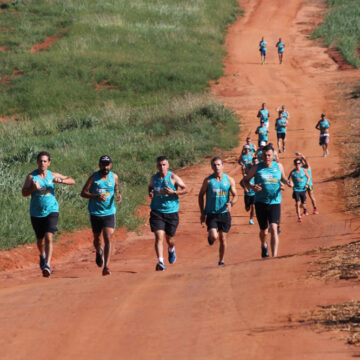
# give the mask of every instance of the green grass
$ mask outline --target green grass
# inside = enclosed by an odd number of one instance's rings
[[[134,229],[140,221],[131,214],[145,200],[148,180],[155,169],[155,158],[163,154],[168,155],[172,169],[193,164],[206,155],[214,154],[214,147],[225,150],[236,146],[239,127],[235,114],[218,103],[206,93],[209,81],[222,75],[223,42],[227,24],[234,20],[238,10],[236,0],[175,0],[107,0],[103,2],[91,0],[18,0],[16,6],[10,4],[0,14],[0,25],[8,30],[0,31],[0,46],[5,46],[10,52],[0,52],[0,76],[10,76],[10,84],[0,84],[0,116],[16,115],[18,120],[0,124],[0,185],[3,195],[0,199],[0,214],[2,221],[0,232],[0,248],[8,248],[35,241],[28,213],[29,199],[21,197],[21,188],[26,175],[36,167],[36,154],[45,149],[52,154],[51,170],[74,177],[78,183],[72,187],[57,185],[56,195],[60,204],[59,230],[72,230],[88,226],[87,201],[78,196],[88,176],[97,169],[99,155],[108,154],[113,158],[114,170],[119,176],[123,201],[118,210],[118,224]],[[59,33],[63,36],[47,51],[33,54],[28,52],[36,42]],[[95,85],[105,82],[112,85],[112,89],[96,91]],[[16,68],[23,76],[11,77]]]
[[[326,14],[324,22],[315,30],[312,36],[314,38],[323,38],[325,42],[326,46],[334,46],[342,55],[347,62],[358,68],[360,67],[359,51],[360,37],[360,2],[356,0],[329,0],[327,3],[331,10]]]

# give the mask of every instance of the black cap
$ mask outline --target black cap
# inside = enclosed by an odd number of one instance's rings
[[[104,155],[100,157],[99,162],[100,163],[112,163],[112,162],[111,158],[107,155]]]

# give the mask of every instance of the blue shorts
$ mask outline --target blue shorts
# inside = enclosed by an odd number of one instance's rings
[[[261,49],[259,50],[261,55],[264,56],[266,56],[266,49],[264,50],[265,49]]]

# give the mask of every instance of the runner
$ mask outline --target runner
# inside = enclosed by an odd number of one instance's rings
[[[277,108],[278,113],[280,111],[282,111],[283,118],[287,118],[285,119],[289,121],[290,118],[290,114],[286,108],[285,105],[281,105],[283,106],[281,108]]]
[[[264,142],[266,146],[266,144],[268,140],[268,135],[269,131],[265,125],[265,123],[263,119],[262,118],[260,126],[258,126],[255,132],[258,136],[258,143],[259,147],[264,146]]]
[[[313,190],[312,171],[311,167],[308,161],[302,153],[296,152],[295,151],[295,155],[302,161],[303,168],[306,169],[310,178],[309,185],[306,191],[310,198],[312,202],[313,210],[313,214],[317,215],[318,213],[319,215],[318,209],[317,211],[316,201]],[[304,215],[308,215],[308,212],[305,213],[305,211],[304,211]]]
[[[310,178],[306,170],[302,166],[301,160],[297,158],[294,161],[295,168],[291,171],[287,179],[290,180],[290,183],[293,188],[293,194],[292,196],[296,203],[295,205],[296,209],[296,213],[298,218],[298,222],[302,222],[302,218],[300,212],[300,203],[304,211],[304,215],[307,215],[306,204],[306,191],[309,185]]]
[[[71,185],[75,184],[75,180],[68,176],[47,170],[51,163],[50,154],[44,150],[37,155],[37,161],[38,169],[34,170],[27,176],[22,189],[22,195],[25,197],[31,195],[30,210],[31,221],[37,240],[37,245],[40,255],[40,268],[44,277],[49,277],[51,273],[51,261],[53,250],[53,236],[57,229],[57,225],[59,213],[59,206],[54,193],[56,183],[61,184]]]
[[[206,221],[208,236],[208,241],[209,245],[213,245],[215,241],[219,238],[219,259],[218,266],[224,266],[224,257],[227,244],[227,233],[229,232],[231,225],[231,217],[230,213],[238,198],[236,191],[235,183],[234,179],[223,172],[223,162],[220,158],[216,157],[211,160],[211,166],[214,173],[205,178],[199,193],[198,201],[201,214],[200,219],[201,225]],[[204,197],[206,194],[206,204],[204,208]],[[230,202],[230,192],[232,196],[232,200]]]
[[[285,45],[281,38],[280,37],[276,45],[276,46],[278,49],[279,63],[282,64],[284,51]]]
[[[263,149],[265,145],[266,147],[266,143],[265,141],[261,141],[260,144],[259,148],[258,148],[256,153],[256,157],[258,160],[258,162],[263,162],[263,153],[262,149]]]
[[[261,253],[262,258],[269,257],[267,240],[268,230],[270,228],[271,238],[271,244],[272,256],[278,256],[279,239],[277,229],[280,221],[281,207],[281,191],[282,189],[281,182],[291,186],[284,174],[284,170],[282,164],[273,161],[274,155],[274,149],[269,144],[263,148],[263,162],[251,168],[243,180],[244,186],[255,191],[255,207],[256,215],[260,229]],[[250,184],[250,179],[255,178],[255,185]]]
[[[240,182],[241,187],[244,189],[244,199],[245,209],[248,213],[250,210],[250,217],[249,222],[250,226],[255,224],[253,220],[253,219],[255,212],[254,199],[255,201],[255,192],[251,188],[245,187],[243,179]],[[258,164],[258,159],[254,158],[252,162],[253,166]],[[250,181],[250,185],[255,185],[255,180],[253,177]],[[245,176],[248,173],[250,168],[246,168],[246,172]]]
[[[260,123],[262,119],[264,121],[266,128],[269,128],[269,119],[270,115],[268,109],[266,107],[266,103],[263,103],[259,111],[258,112],[257,117],[260,118]]]
[[[94,172],[88,179],[83,188],[81,194],[83,198],[89,199],[88,208],[94,238],[93,242],[96,252],[96,263],[98,267],[103,267],[102,274],[104,276],[111,274],[109,266],[112,248],[111,242],[116,224],[116,206],[114,200],[115,196],[118,203],[120,203],[122,199],[119,189],[118,176],[111,171],[112,165],[112,159],[107,155],[102,155],[99,160],[99,171]],[[104,247],[102,247],[101,240],[101,234],[103,235]]]
[[[255,154],[257,149],[255,145],[251,142],[251,138],[249,137],[247,137],[246,140],[246,145],[249,145],[250,147],[250,152],[252,155],[253,157],[254,155]]]
[[[276,121],[275,128],[275,129],[277,133],[277,139],[278,151],[279,153],[284,152],[285,152],[286,138],[286,130],[288,123],[287,119],[283,117],[283,115],[282,111],[279,111],[279,116]]]
[[[155,249],[158,260],[155,269],[157,271],[165,271],[163,248],[165,239],[168,245],[168,260],[171,265],[176,261],[175,242],[174,238],[179,222],[178,209],[179,211],[179,195],[187,194],[187,188],[181,178],[174,173],[169,171],[169,162],[167,156],[159,156],[157,159],[157,166],[158,172],[151,177],[150,183],[148,189],[149,197],[151,198],[150,227],[155,236]]]
[[[243,150],[238,162],[241,166],[243,177],[245,174],[246,169],[252,166],[252,163],[253,157],[250,151],[250,146],[246,144],[246,145],[243,146]]]
[[[329,121],[326,117],[325,113],[321,113],[321,118],[318,122],[316,126],[316,129],[320,131],[320,135],[319,144],[323,149],[323,156],[325,157],[329,154],[328,147],[330,134],[329,133],[329,129],[330,125]]]
[[[267,44],[265,40],[264,41],[264,37],[262,37],[261,41],[259,43],[259,49],[261,57],[261,63],[264,64],[266,63],[266,50]]]

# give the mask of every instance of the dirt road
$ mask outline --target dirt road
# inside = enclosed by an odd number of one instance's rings
[[[242,116],[241,146],[249,131],[252,135],[258,123],[256,113],[262,102],[266,102],[271,112],[270,129],[274,128],[275,108],[285,103],[291,114],[287,152],[280,157],[287,174],[291,171],[294,150],[307,154],[313,169],[314,185],[320,215],[307,216],[302,224],[297,223],[290,189],[283,193],[282,231],[278,259],[261,260],[257,226],[250,226],[241,200],[234,209],[225,268],[217,267],[217,244],[213,247],[207,245],[205,229],[201,228],[198,219],[197,194],[203,179],[211,171],[208,163],[181,171],[180,175],[193,190],[181,199],[180,225],[177,238],[178,261],[163,273],[156,272],[152,235],[146,226],[143,236],[118,234],[111,268],[113,275],[104,279],[95,266],[89,231],[75,233],[62,240],[55,252],[80,243],[68,256],[55,259],[53,276],[49,279],[42,279],[35,264],[20,270],[2,272],[0,276],[0,359],[87,359],[215,359],[314,359],[341,360],[360,356],[356,348],[345,345],[338,334],[317,333],[297,321],[301,314],[322,305],[351,300],[359,297],[360,289],[350,282],[324,282],[307,276],[315,255],[304,255],[304,251],[349,242],[359,237],[359,220],[344,213],[342,183],[327,180],[341,171],[342,160],[335,132],[341,125],[330,96],[333,85],[341,75],[336,64],[327,56],[324,49],[317,46],[305,36],[321,14],[320,1],[248,0],[241,3],[247,14],[230,28],[226,44],[229,55],[226,59],[225,77],[212,87],[213,94]],[[333,121],[330,156],[322,159],[315,124],[324,110]],[[240,181],[240,168],[232,159],[240,153],[240,147],[227,155],[226,172]],[[262,35],[269,43],[267,65],[261,65],[257,46]],[[286,44],[284,64],[279,66],[275,46],[278,37],[282,37]],[[19,249],[2,256],[0,263],[15,256],[24,256]],[[275,142],[273,130],[270,139]]]

